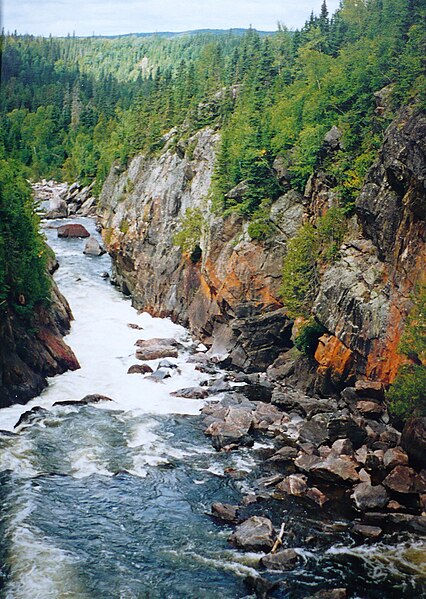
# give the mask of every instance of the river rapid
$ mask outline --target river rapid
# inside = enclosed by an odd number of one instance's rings
[[[259,467],[264,446],[218,454],[204,435],[198,413],[204,402],[170,396],[171,391],[199,384],[208,378],[187,361],[194,344],[186,330],[170,321],[135,312],[129,300],[100,275],[110,269],[110,258],[83,256],[84,239],[58,239],[54,228],[45,228],[48,241],[56,253],[60,266],[55,278],[71,306],[75,319],[67,342],[76,354],[82,369],[52,378],[46,391],[25,406],[16,405],[0,411],[0,597],[7,599],[191,599],[242,598],[252,593],[245,580],[258,577],[259,554],[238,552],[226,541],[233,528],[216,522],[208,515],[213,501],[238,504],[260,474]],[[291,572],[265,575],[272,581],[281,580],[280,585],[267,596],[305,598],[324,588],[347,587],[351,597],[423,597],[426,571],[424,546],[411,535],[373,544],[356,544],[348,533],[345,518],[306,508],[289,498],[288,502],[269,502],[262,513],[272,518],[276,527],[283,519],[292,523],[293,536],[288,542],[300,552],[303,564]],[[134,363],[135,340],[174,336],[181,344],[173,377],[157,382],[139,374],[127,375],[127,370]],[[114,401],[94,405],[52,406],[56,402],[81,399],[91,393],[103,394]],[[15,425],[22,414],[36,405],[44,408],[16,429]],[[75,218],[95,236],[99,238],[93,219]],[[318,541],[311,546],[306,541],[308,533]],[[158,360],[149,363],[155,370]]]

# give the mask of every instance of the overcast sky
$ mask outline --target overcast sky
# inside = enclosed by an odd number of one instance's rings
[[[290,28],[301,27],[312,10],[318,15],[322,0],[0,0],[2,7],[3,26],[5,30],[38,35],[46,35],[63,36],[69,33],[84,36],[95,34],[111,35],[135,32],[182,31],[204,28],[216,28],[225,29],[251,26],[260,30],[275,30],[279,20]],[[331,13],[337,8],[340,0],[328,0],[327,5]]]

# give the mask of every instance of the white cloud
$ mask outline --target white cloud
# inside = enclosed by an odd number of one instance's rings
[[[301,27],[313,9],[318,15],[322,0],[204,0],[3,0],[3,25],[6,30],[39,35],[65,35],[74,31],[78,35],[89,35],[94,34],[113,35],[122,33],[156,31],[181,31],[203,28],[218,28],[225,29],[251,26],[263,30],[275,30],[279,20],[291,28]],[[329,0],[328,4],[330,12],[336,9],[340,0]]]

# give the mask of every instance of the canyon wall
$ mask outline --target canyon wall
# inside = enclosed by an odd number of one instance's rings
[[[37,307],[30,319],[24,319],[9,309],[0,314],[0,408],[17,403],[23,404],[39,394],[47,384],[46,377],[53,376],[69,370],[75,370],[79,368],[79,364],[74,354],[64,341],[63,336],[69,331],[72,315],[68,304],[52,280],[52,296],[50,305]]]
[[[141,155],[134,158],[126,170],[116,165],[112,168],[99,200],[98,213],[106,245],[113,258],[115,280],[125,292],[131,294],[135,306],[157,315],[168,316],[189,326],[195,335],[213,347],[211,352],[225,355],[235,366],[254,371],[264,370],[276,361],[274,370],[308,387],[312,384],[323,389],[339,389],[359,377],[390,383],[401,360],[397,348],[411,304],[410,295],[422,275],[425,259],[425,160],[426,116],[407,107],[388,128],[376,162],[371,168],[356,203],[356,213],[351,219],[338,261],[323,268],[318,292],[312,311],[328,332],[320,338],[314,361],[295,357],[292,340],[292,324],[279,297],[282,265],[287,243],[304,221],[313,220],[336,202],[336,194],[326,173],[313,173],[303,195],[290,188],[272,205],[270,219],[276,232],[265,242],[253,241],[247,231],[248,224],[239,214],[221,215],[210,212],[209,192],[219,133],[207,127],[184,141],[175,129],[168,134],[161,155],[147,158]],[[185,255],[172,241],[186,208],[199,208],[205,217],[197,257]],[[277,179],[281,175],[277,164]]]

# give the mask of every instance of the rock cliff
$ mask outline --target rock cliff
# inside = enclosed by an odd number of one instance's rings
[[[272,205],[270,217],[276,232],[269,240],[261,243],[250,239],[245,221],[235,213],[226,217],[209,212],[209,191],[219,133],[207,127],[183,143],[176,131],[169,133],[161,157],[134,157],[127,170],[114,166],[100,196],[98,210],[105,242],[113,258],[116,282],[131,295],[135,305],[158,315],[167,315],[189,326],[195,334],[213,346],[213,353],[226,354],[232,364],[250,370],[264,370],[278,358],[274,370],[300,379],[307,374],[299,365],[288,366],[292,324],[279,297],[282,263],[287,241],[307,219],[313,220],[335,202],[336,192],[321,173],[314,174],[307,186],[304,196],[291,189]],[[383,146],[366,179],[337,262],[323,270],[313,312],[328,332],[320,340],[311,369],[315,370],[324,388],[340,389],[358,377],[390,383],[400,362],[397,347],[410,305],[410,294],[420,278],[425,256],[425,115],[408,108],[399,114],[386,133]],[[172,242],[180,220],[188,207],[201,209],[205,220],[196,258],[184,255]]]
[[[52,301],[50,307],[37,307],[31,321],[24,320],[9,310],[2,313],[0,319],[0,408],[17,403],[25,403],[40,393],[46,385],[46,377],[62,373],[68,370],[75,370],[79,368],[79,364],[73,352],[63,341],[63,337],[69,330],[72,315],[68,303],[59,291],[56,285],[52,280]]]

